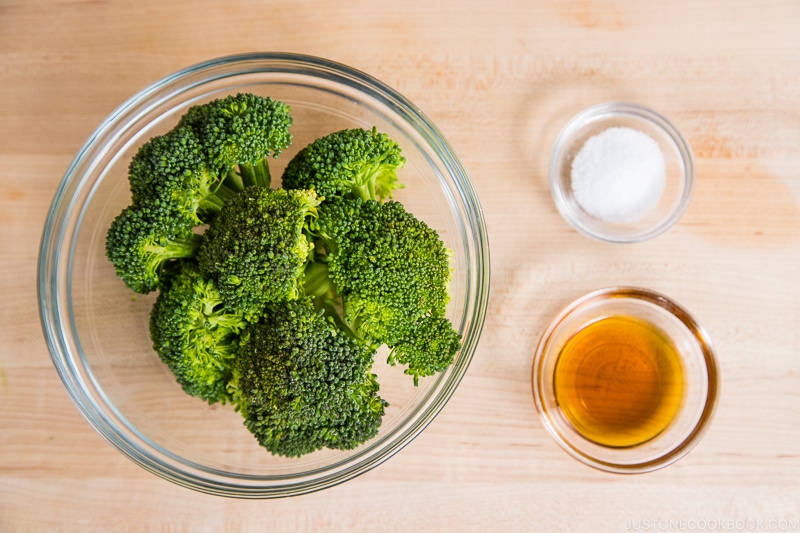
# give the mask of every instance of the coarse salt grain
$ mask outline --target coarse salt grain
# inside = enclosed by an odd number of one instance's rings
[[[576,201],[589,215],[613,223],[629,223],[641,218],[657,204],[664,191],[666,180],[666,167],[664,155],[656,141],[641,131],[627,127],[612,127],[588,139],[573,160],[571,170],[571,185]]]

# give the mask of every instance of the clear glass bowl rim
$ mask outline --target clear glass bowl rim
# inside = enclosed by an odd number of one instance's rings
[[[488,301],[490,274],[489,247],[484,215],[469,176],[450,145],[432,121],[404,96],[377,79],[354,68],[323,58],[293,53],[265,52],[226,56],[205,61],[175,72],[143,89],[124,102],[97,127],[77,153],[57,188],[47,216],[41,239],[37,277],[38,299],[42,329],[52,360],[70,397],[93,428],[119,451],[146,470],[179,485],[210,494],[242,498],[275,498],[314,492],[343,482],[367,471],[387,460],[417,436],[443,408],[464,376],[474,353],[485,319]],[[357,90],[374,99],[402,117],[429,144],[449,173],[451,191],[465,219],[463,225],[470,233],[464,237],[468,280],[464,307],[468,326],[459,357],[426,409],[396,438],[368,454],[357,454],[343,464],[306,473],[302,476],[275,477],[236,475],[227,476],[178,461],[133,442],[115,427],[115,423],[93,401],[82,384],[88,382],[81,354],[73,354],[64,336],[71,334],[71,318],[67,312],[69,295],[68,285],[76,228],[69,225],[70,215],[84,207],[74,196],[87,178],[79,173],[80,164],[102,152],[109,136],[113,137],[122,125],[135,122],[141,107],[168,100],[171,94],[213,81],[244,74],[264,72],[305,75],[332,81]]]
[[[688,208],[694,188],[694,156],[690,145],[678,128],[664,116],[650,108],[636,103],[620,101],[612,101],[594,105],[583,110],[571,118],[564,126],[557,137],[552,149],[549,165],[549,177],[552,195],[558,211],[569,224],[583,234],[597,240],[614,243],[637,243],[655,238],[674,226]],[[647,121],[663,131],[671,140],[679,154],[683,172],[684,186],[681,197],[673,211],[658,225],[635,234],[613,236],[602,233],[576,219],[572,212],[561,184],[561,178],[565,145],[574,134],[589,123],[616,115],[627,115]]]

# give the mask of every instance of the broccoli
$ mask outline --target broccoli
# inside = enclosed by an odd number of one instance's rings
[[[304,232],[309,220],[316,217],[319,200],[313,191],[291,191],[254,186],[245,189],[228,201],[205,233],[205,241],[197,254],[201,272],[207,277],[214,280],[227,306],[242,311],[249,318],[257,317],[267,303],[300,298],[302,291],[302,281],[308,257],[314,247]]]
[[[460,335],[453,327],[449,320],[444,317],[429,315],[423,317],[417,321],[409,323],[398,336],[388,339],[386,343],[392,347],[388,360],[389,364],[393,366],[397,363],[407,365],[407,374],[412,374],[416,385],[419,377],[432,375],[445,369],[453,363],[454,355],[460,348]]]
[[[158,287],[163,265],[173,259],[194,257],[204,237],[193,232],[193,221],[184,213],[165,208],[134,205],[125,208],[115,219],[110,226],[106,237],[106,255],[114,266],[117,274],[131,290],[145,295]]]
[[[142,144],[127,169],[132,201],[112,222],[106,236],[106,254],[121,279],[135,292],[159,291],[149,315],[152,346],[185,392],[211,403],[232,403],[257,441],[272,453],[293,458],[323,448],[347,450],[356,447],[377,435],[387,404],[381,397],[372,366],[376,352],[383,344],[389,348],[388,364],[405,366],[404,372],[415,380],[447,369],[460,347],[461,337],[446,317],[451,277],[451,253],[435,231],[390,198],[399,186],[397,172],[406,163],[398,144],[376,129],[346,129],[324,136],[304,148],[286,165],[280,189],[271,189],[268,158],[277,156],[290,145],[292,120],[286,103],[250,94],[237,94],[190,108],[173,129]]]
[[[374,353],[371,347],[346,335],[315,309],[309,297],[293,301],[270,305],[263,319],[244,330],[238,355],[234,362],[236,378],[234,383],[239,407],[245,418],[245,424],[263,447],[275,454],[296,458],[324,447],[344,450],[356,447],[377,434],[387,404],[378,394],[379,386],[371,368]]]
[[[195,261],[191,260],[182,260],[169,265],[164,274],[159,294],[152,308],[150,318],[150,332],[154,348],[162,360],[174,373],[178,382],[188,394],[202,398],[212,404],[218,402],[225,403],[231,399],[228,393],[228,384],[232,378],[231,361],[238,349],[239,335],[247,324],[241,312],[227,310],[222,303],[222,299],[213,282],[202,277]]]
[[[143,205],[168,207],[184,213],[193,218],[195,225],[201,225],[210,221],[226,200],[241,189],[241,184],[224,176],[220,176],[209,164],[207,152],[192,129],[187,127],[177,127],[164,135],[152,138],[139,149],[130,162],[128,176],[134,205]]]
[[[290,145],[292,137],[289,131],[292,121],[288,106],[283,102],[247,93],[241,93],[190,108],[180,121],[178,126],[188,126],[194,130],[207,152],[213,168],[218,168],[224,175],[238,168],[244,186],[255,185],[270,186],[270,174],[267,157],[276,157]]]
[[[399,187],[397,179],[397,170],[403,166],[405,161],[398,144],[374,128],[370,130],[360,129],[345,129],[320,138],[301,150],[297,154],[287,165],[282,176],[282,186],[286,189],[313,189],[327,200],[340,197],[380,200],[391,197],[392,191]]]
[[[320,260],[326,261],[329,277],[341,297],[342,319],[357,336],[385,344],[394,350],[388,362],[407,364],[406,373],[414,377],[415,385],[419,377],[432,375],[443,370],[451,364],[461,340],[444,315],[449,298],[448,286],[451,279],[450,252],[434,230],[405,210],[401,203],[393,201],[384,202],[340,199],[320,207],[319,216],[313,225],[322,249]]]
[[[203,225],[211,221],[227,200],[239,192],[248,184],[269,182],[266,156],[279,154],[291,141],[289,108],[283,103],[249,94],[241,94],[190,108],[176,127],[165,134],[151,139],[140,148],[130,162],[128,175],[133,201],[113,222],[106,238],[106,253],[124,282],[135,292],[146,293],[156,289],[161,264],[170,258],[194,256],[200,237],[192,233],[192,227]],[[241,176],[237,175],[234,166],[239,169]]]

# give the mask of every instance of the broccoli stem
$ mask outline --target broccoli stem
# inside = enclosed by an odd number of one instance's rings
[[[238,166],[240,175],[243,183],[245,187],[253,186],[257,184],[256,179],[255,172],[252,164],[246,163],[240,163]]]
[[[198,206],[198,210],[205,212],[216,212],[220,210],[223,206],[224,200],[217,195],[212,193],[200,200]]]
[[[343,319],[342,303],[335,286],[329,275],[328,265],[320,262],[312,262],[307,265],[304,278],[304,290],[306,295],[313,297],[314,305],[317,310],[322,310],[325,316],[330,317],[343,332],[354,339],[361,339],[357,329]]]
[[[239,316],[229,313],[224,306],[222,299],[215,295],[211,295],[207,290],[205,297],[200,300],[203,306],[202,316],[207,328],[213,328],[218,327],[227,330],[232,330],[241,329],[242,324],[242,320]]]
[[[377,180],[380,176],[381,172],[381,166],[373,166],[363,170],[356,176],[356,185],[353,189],[357,196],[362,200],[373,200],[377,199],[376,194],[376,186]]]
[[[363,185],[354,188],[353,190],[356,194],[358,198],[364,201],[370,200],[375,198],[370,194],[369,188]]]
[[[261,186],[269,187],[271,183],[271,176],[268,164],[266,157],[253,166],[257,176],[259,182]]]
[[[220,211],[226,201],[238,192],[224,184],[226,183],[221,183],[212,191],[211,191],[199,201],[197,207],[198,211],[204,214],[213,213]]]
[[[228,186],[224,180],[217,188],[214,194],[219,198],[224,201],[230,198],[236,194],[241,190],[235,189]]]
[[[231,329],[241,327],[242,321],[237,317],[233,316],[225,310],[221,310],[207,316],[206,319],[207,323],[212,327],[218,327],[224,329]]]
[[[223,182],[227,187],[236,192],[240,191],[244,189],[244,184],[241,177],[234,168],[230,168],[226,176],[223,181]]]
[[[203,235],[193,233],[188,237],[176,237],[171,239],[161,248],[163,257],[166,259],[184,258],[193,257],[203,241]]]
[[[318,298],[326,296],[336,298],[336,289],[329,275],[328,264],[317,262],[311,262],[306,268],[304,279],[304,290],[306,295]]]
[[[171,259],[177,259],[193,257],[200,246],[203,239],[202,235],[192,233],[189,237],[178,236],[161,242],[154,242],[147,245],[142,249],[149,276],[155,276],[165,262]]]
[[[264,159],[254,163],[239,163],[239,172],[245,186],[258,186],[269,187],[271,182],[271,178],[268,166],[265,159]]]
[[[359,340],[362,340],[356,329],[342,318],[341,303],[335,300],[325,299],[317,299],[315,302],[315,307],[322,310],[325,316],[330,317],[335,323],[339,330],[343,332],[351,338]]]

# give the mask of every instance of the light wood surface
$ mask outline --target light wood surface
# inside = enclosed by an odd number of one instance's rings
[[[688,529],[702,524],[800,526],[800,40],[800,6],[797,2],[521,0],[302,1],[0,0],[0,333],[0,531],[622,531],[646,525],[652,530]],[[383,465],[343,485],[307,496],[271,501],[235,501],[192,492],[147,473],[114,450],[83,419],[65,392],[43,341],[37,310],[36,273],[39,239],[52,194],[75,153],[99,122],[130,95],[177,69],[214,57],[250,51],[289,51],[323,56],[363,70],[399,90],[429,115],[454,146],[475,183],[487,220],[492,256],[492,289],[486,326],[471,367],[451,401],[423,434]],[[707,329],[719,353],[723,393],[712,428],[698,447],[678,463],[652,474],[623,477],[597,472],[569,458],[548,436],[532,406],[530,378],[532,351],[548,320],[563,305],[589,290],[616,284],[638,285],[664,292],[686,306]],[[548,154],[560,126],[580,109],[609,99],[638,102],[662,112],[685,133],[696,155],[696,190],[690,209],[674,229],[652,241],[636,245],[608,245],[581,237],[560,218],[551,200],[547,177]]]

